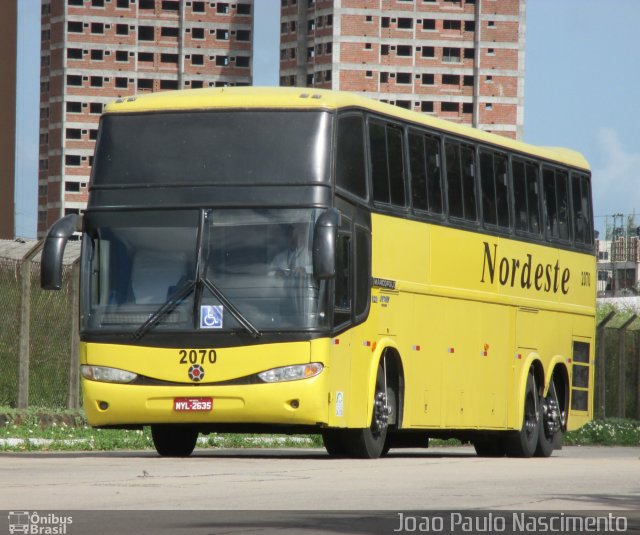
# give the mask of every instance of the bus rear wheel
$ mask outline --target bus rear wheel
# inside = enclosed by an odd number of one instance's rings
[[[473,443],[477,455],[481,457],[503,457],[505,454],[505,444],[503,438],[497,435],[495,436],[488,436],[475,439]]]
[[[540,429],[540,406],[533,373],[530,370],[527,380],[524,399],[524,414],[521,430],[510,433],[506,438],[506,454],[511,457],[521,457],[528,458],[533,456],[538,445]]]
[[[151,434],[157,453],[162,456],[171,457],[187,457],[193,452],[198,438],[198,431],[197,427],[186,425],[157,424],[151,426]]]
[[[556,391],[555,383],[552,379],[547,397],[541,399],[541,425],[537,448],[534,455],[541,457],[549,457],[552,453],[554,449],[560,449],[562,442],[562,429],[563,423],[562,410],[559,405],[559,401]]]

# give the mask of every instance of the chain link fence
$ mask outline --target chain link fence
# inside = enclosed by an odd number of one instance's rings
[[[0,406],[16,406],[17,400],[19,338],[16,334],[20,328],[20,277],[17,261],[0,257],[0,300],[2,311],[0,315],[0,366],[2,370],[0,374]]]
[[[40,288],[40,256],[41,242],[0,241],[0,302],[2,306],[0,317],[0,406],[23,408],[31,406],[51,408],[79,408],[78,361],[77,304],[78,262],[80,247],[79,242],[70,242],[65,253],[62,291],[45,291]]]
[[[596,417],[611,417],[640,419],[640,320],[639,315],[632,311],[624,311],[616,312],[612,310],[599,321],[596,335],[597,341],[596,370],[595,413]]]

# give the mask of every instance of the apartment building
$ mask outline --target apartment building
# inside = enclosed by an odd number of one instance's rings
[[[280,85],[315,87],[356,92],[406,108],[431,114],[513,138],[520,138],[523,126],[525,19],[525,0],[281,0]]]
[[[0,145],[0,239],[13,239],[15,232],[15,207],[14,203],[15,189],[15,152],[16,130],[16,74],[17,52],[17,0],[9,0],[3,4],[3,12],[0,21],[0,121],[2,127],[2,133]]]
[[[236,0],[229,2],[178,0],[42,0],[39,175],[38,180],[38,237],[43,236],[50,225],[63,215],[82,212],[86,205],[90,172],[99,119],[105,104],[120,97],[127,97],[146,92],[233,85],[252,85],[253,0]]]

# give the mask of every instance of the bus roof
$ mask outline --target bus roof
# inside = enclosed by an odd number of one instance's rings
[[[206,88],[151,93],[122,98],[108,104],[104,113],[165,111],[174,110],[240,109],[317,109],[334,110],[342,108],[360,108],[453,134],[571,166],[589,170],[589,164],[579,152],[564,148],[535,146],[474,128],[381,102],[352,93],[309,88],[291,87],[245,87]]]

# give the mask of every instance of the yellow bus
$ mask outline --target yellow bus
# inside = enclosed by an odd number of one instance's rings
[[[331,455],[376,458],[397,447],[427,447],[430,437],[453,437],[473,443],[479,456],[549,456],[561,443],[562,432],[583,426],[592,416],[595,314],[595,265],[590,170],[583,156],[569,150],[540,148],[351,94],[312,89],[250,87],[177,91],[122,98],[107,106],[101,118],[86,213],[62,217],[48,232],[43,252],[42,287],[60,288],[61,256],[68,238],[81,233],[81,368],[84,408],[90,425],[98,427],[149,427],[159,455],[189,456],[201,432],[319,433]]]

